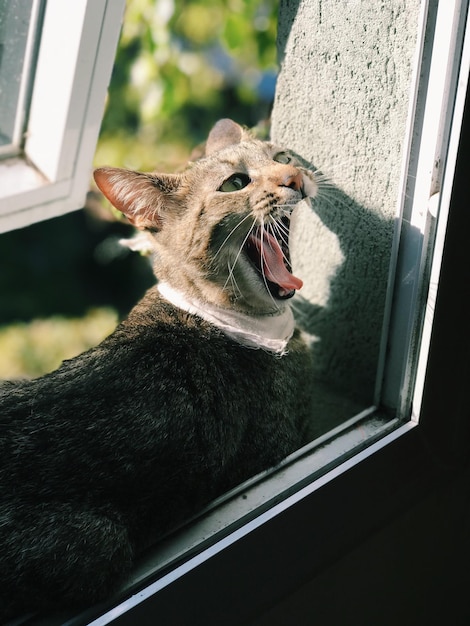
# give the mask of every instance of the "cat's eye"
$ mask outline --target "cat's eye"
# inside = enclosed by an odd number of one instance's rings
[[[231,192],[238,191],[242,189],[248,185],[251,181],[248,175],[241,173],[236,173],[231,176],[223,182],[221,186],[219,187],[219,191],[226,192]]]
[[[273,160],[277,162],[282,164],[286,164],[290,163],[292,159],[290,155],[288,153],[284,152],[280,152],[273,157]]]

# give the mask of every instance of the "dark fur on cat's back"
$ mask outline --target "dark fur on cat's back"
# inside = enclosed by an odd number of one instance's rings
[[[242,345],[210,323],[171,304],[153,287],[115,331],[97,347],[63,364],[58,370],[36,380],[0,383],[0,622],[20,611],[97,601],[113,591],[128,573],[136,553],[151,540],[235,484],[275,464],[305,442],[309,405],[306,378],[310,363],[308,351],[296,330],[283,357]]]

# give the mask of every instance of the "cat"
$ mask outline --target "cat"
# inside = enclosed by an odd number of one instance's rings
[[[103,167],[94,172],[97,185],[114,206],[147,235],[152,246],[157,281],[114,332],[98,346],[62,364],[56,371],[34,380],[4,381],[0,386],[0,622],[20,612],[83,605],[105,599],[126,579],[136,554],[156,538],[241,481],[275,465],[306,442],[312,415],[309,407],[311,355],[295,326],[289,300],[303,284],[291,271],[288,242],[290,215],[304,197],[316,195],[315,175],[299,164],[291,153],[259,139],[230,119],[217,121],[206,141],[204,155],[178,174],[153,174]]]

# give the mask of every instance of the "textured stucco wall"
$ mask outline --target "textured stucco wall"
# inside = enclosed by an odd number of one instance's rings
[[[367,404],[372,399],[376,375],[402,155],[402,148],[409,103],[409,94],[415,50],[420,0],[281,0],[278,42],[281,67],[272,120],[272,140],[292,149],[329,176],[335,187],[325,186],[311,208],[304,206],[295,225],[294,271],[306,284],[299,294],[303,323],[316,339],[313,347],[318,378]]]

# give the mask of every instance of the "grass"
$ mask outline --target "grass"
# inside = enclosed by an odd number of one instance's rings
[[[56,316],[46,319],[37,319],[27,323],[17,323],[0,328],[0,378],[5,379],[40,376],[57,368],[63,360],[71,358],[96,345],[114,330],[118,321],[116,312],[108,308],[91,309],[84,317],[71,319],[60,316]]]

